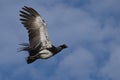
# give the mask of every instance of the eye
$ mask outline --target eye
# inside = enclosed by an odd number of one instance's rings
[[[45,23],[45,21],[43,19],[42,21]]]

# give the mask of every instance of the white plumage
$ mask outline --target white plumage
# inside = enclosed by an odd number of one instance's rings
[[[42,59],[46,59],[52,56],[54,54],[52,52],[46,49],[43,50],[38,53],[41,55],[39,55]],[[45,53],[45,54],[44,55],[44,53]]]

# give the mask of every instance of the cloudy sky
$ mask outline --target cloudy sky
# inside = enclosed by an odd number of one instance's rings
[[[18,0],[0,0],[0,80],[120,80],[120,7],[120,0]],[[27,32],[19,20],[19,10],[24,6],[28,6],[32,7],[38,11],[41,15],[47,24],[48,26],[49,35],[52,42],[55,46],[66,43],[69,47],[57,55],[47,60],[38,60],[31,64],[27,64],[25,60],[28,54],[26,52],[22,52],[18,53],[17,50],[20,46],[18,44],[25,42],[28,42],[28,36]]]

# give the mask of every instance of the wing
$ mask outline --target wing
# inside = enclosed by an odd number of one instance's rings
[[[38,47],[40,45],[42,46],[40,47],[48,48],[52,47],[52,43],[50,41],[48,37],[48,34],[47,27],[44,21],[39,14],[39,13],[32,8],[28,7],[25,6],[20,12],[21,14],[20,13],[21,19],[20,18],[21,22],[28,31],[29,37],[30,49],[34,49]]]

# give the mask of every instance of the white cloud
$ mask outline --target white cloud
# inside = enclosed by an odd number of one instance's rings
[[[75,52],[73,52],[62,60],[59,65],[56,71],[55,76],[53,76],[51,80],[55,79],[56,80],[62,80],[60,79],[70,80],[74,79],[75,80],[81,80],[79,79],[86,80],[90,80],[90,76],[93,72],[95,69],[95,63],[94,58],[90,51],[87,50],[83,48],[78,48],[80,49],[75,50]]]
[[[117,14],[117,12],[120,13],[119,9],[119,5],[120,1],[118,0],[99,0],[101,1],[97,0],[92,0],[89,2],[91,3],[86,6],[87,5],[85,5],[87,9],[89,9],[95,13],[94,15],[97,15],[98,14],[102,16],[104,14],[108,15],[109,14],[113,14],[111,13]]]
[[[108,79],[115,80],[119,80],[120,78],[120,70],[119,69],[120,65],[120,61],[119,63],[120,59],[120,53],[119,55],[120,51],[120,45],[115,45],[117,46],[111,47],[114,49],[111,49],[111,56],[109,60],[106,64],[101,70],[101,75],[105,77],[107,76]]]
[[[10,68],[6,67],[3,69],[7,68],[11,72],[13,72],[9,77],[10,80],[17,79],[26,75],[29,77],[27,78],[39,80],[39,79],[46,80],[44,79],[51,80],[63,80],[61,79],[68,80],[93,80],[90,75],[96,72],[98,74],[94,74],[94,77],[98,75],[103,77],[107,80],[110,78],[114,80],[118,80],[120,79],[119,75],[120,73],[119,69],[120,65],[119,61],[120,43],[120,36],[119,38],[120,30],[120,21],[118,17],[116,20],[117,12],[119,13],[119,0],[100,0],[102,1],[95,0],[91,0],[91,4],[90,2],[87,7],[87,5],[75,8],[76,7],[69,6],[61,2],[59,3],[55,3],[58,1],[52,0],[52,2],[50,3],[46,1],[42,1],[42,5],[38,4],[41,2],[37,1],[36,2],[32,1],[32,2],[19,3],[15,5],[13,5],[12,1],[6,8],[3,4],[1,9],[3,10],[0,15],[2,23],[0,23],[2,25],[0,31],[1,42],[0,43],[1,50],[0,61],[0,65],[4,65],[11,66]],[[20,54],[16,55],[17,44],[19,44],[19,42],[26,41],[27,39],[27,32],[18,21],[19,19],[19,12],[20,6],[24,6],[25,5],[29,5],[34,6],[35,9],[38,10],[43,17],[47,23],[49,29],[50,37],[54,43],[58,45],[62,43],[66,43],[70,46],[69,47],[65,53],[59,55],[66,55],[64,56],[55,56],[54,59],[51,59],[47,61],[43,64],[43,62],[41,65],[41,61],[31,65],[22,65],[25,64],[24,57],[24,56]],[[3,70],[4,74],[0,75],[0,79],[2,80],[3,79],[7,80],[4,75],[6,75],[6,71]],[[105,64],[99,66],[97,65],[100,61]],[[104,58],[105,54],[109,54],[108,59]],[[50,70],[51,74],[47,75]],[[112,16],[108,15],[112,12]],[[48,68],[49,67],[54,70],[53,71]],[[57,4],[53,6],[52,8],[52,4]],[[6,4],[4,1],[1,3]],[[47,6],[46,8],[44,4],[48,5]],[[15,66],[15,69],[11,68]],[[59,60],[58,59],[58,58],[63,58]],[[36,66],[40,66],[39,67],[36,68]],[[16,1],[14,4],[17,3]],[[50,6],[50,8],[47,7]],[[31,3],[33,4],[28,4]]]

